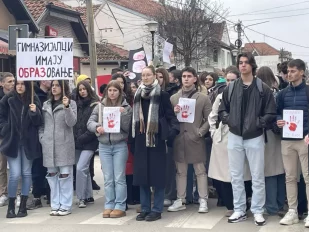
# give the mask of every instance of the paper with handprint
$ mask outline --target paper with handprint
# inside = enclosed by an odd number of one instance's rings
[[[109,133],[120,133],[120,115],[121,117],[120,107],[104,107],[103,114],[103,124],[104,132]]]
[[[303,137],[303,111],[301,110],[283,110],[283,120],[286,122],[284,127],[283,128],[283,138],[297,138],[302,139]]]
[[[180,106],[180,113],[177,114],[177,118],[179,122],[193,123],[194,122],[195,114],[196,99],[182,98],[180,98],[179,101],[178,105]]]

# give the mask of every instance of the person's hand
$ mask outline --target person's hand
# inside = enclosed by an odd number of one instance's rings
[[[304,140],[307,146],[308,144],[309,146],[309,136],[307,135],[306,135]]]
[[[30,111],[35,112],[36,112],[36,105],[35,104],[31,104],[29,105]]]
[[[279,128],[283,128],[284,127],[286,123],[285,120],[277,120],[277,125]]]
[[[123,75],[125,77],[131,76],[130,75],[130,71],[126,71]]]
[[[103,134],[104,134],[104,130],[102,126],[98,127],[97,127],[96,131],[98,132],[96,133]]]
[[[178,105],[177,104],[174,108],[174,112],[176,113],[180,113],[181,109],[182,108]]]
[[[62,102],[65,107],[67,107],[69,104],[69,99],[65,96],[64,95]]]
[[[124,107],[120,107],[120,112],[123,113],[125,111]]]

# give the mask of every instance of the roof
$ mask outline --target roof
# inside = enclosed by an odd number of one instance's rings
[[[137,12],[141,14],[145,15],[149,17],[155,18],[160,10],[160,9],[162,6],[161,4],[153,0],[109,0],[109,2],[113,3],[120,6],[124,7]]]
[[[107,44],[107,46],[109,49],[123,57],[129,57],[129,51],[121,48],[113,44],[109,44],[111,43]]]
[[[87,25],[87,8],[85,7],[75,7],[74,9],[82,14],[81,17],[82,20],[85,25]],[[95,14],[99,8],[100,8],[102,4],[96,4],[98,5],[93,5],[93,13]]]
[[[24,0],[25,3],[35,20],[37,21],[42,14],[45,10],[47,5],[49,4],[53,4],[55,6],[65,9],[78,12],[74,9],[74,8],[65,4],[59,0]]]
[[[9,0],[3,0],[3,2],[11,14],[15,16],[16,21],[22,21],[26,22],[29,26],[30,31],[35,32],[37,33],[40,30],[38,25],[37,25],[36,21],[31,13],[28,9],[23,0],[13,0],[15,1]]]
[[[223,36],[226,23],[224,20],[223,22],[217,23],[212,23],[211,25],[211,29],[212,33],[216,39],[219,39],[217,40],[221,41]]]
[[[98,44],[98,42],[96,47],[97,53],[97,62],[112,61],[119,61],[128,60],[128,56],[123,56],[125,51],[128,53],[126,50],[119,48],[114,45],[108,44]],[[90,58],[88,57],[84,57],[86,58],[81,58],[81,62],[84,63],[88,63],[90,62]]]
[[[252,42],[254,43],[246,43],[243,49],[244,52],[251,52],[256,51],[260,56],[275,55],[280,55],[280,52],[276,49],[268,44],[263,42],[259,43]]]

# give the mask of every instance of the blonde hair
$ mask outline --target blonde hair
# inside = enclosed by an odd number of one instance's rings
[[[121,106],[123,99],[123,91],[118,81],[114,80],[113,80],[109,82],[105,90],[106,92],[106,105],[107,107],[114,106]],[[119,95],[117,99],[116,104],[114,105],[108,95],[108,89],[111,87],[113,87],[119,90]]]

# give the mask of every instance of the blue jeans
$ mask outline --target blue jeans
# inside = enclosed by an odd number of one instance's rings
[[[265,178],[266,192],[266,200],[265,207],[267,211],[270,215],[274,215],[278,213],[278,211],[282,210],[284,207],[286,195],[285,180],[285,174],[281,174],[281,175],[272,176],[268,177]]]
[[[46,178],[49,184],[51,192],[50,194],[51,200],[51,206],[52,210],[57,210],[61,209],[71,211],[72,207],[74,191],[73,188],[73,165],[71,166],[54,167],[48,168],[48,173],[46,177]],[[69,175],[66,177],[62,177],[59,175]],[[51,174],[56,174],[54,175],[49,175]]]
[[[9,169],[10,169],[9,173],[8,194],[10,198],[15,198],[17,193],[18,183],[18,182],[21,176],[22,178],[22,184],[21,195],[26,196],[28,197],[30,189],[32,176],[31,178],[32,161],[27,159],[23,146],[20,146],[18,150],[18,154],[17,158],[6,157],[9,164]]]
[[[165,189],[156,187],[154,189],[154,204],[152,210],[151,207],[151,193],[150,186],[140,186],[140,196],[141,208],[142,212],[153,212],[162,213],[164,208],[164,197]]]
[[[264,165],[264,134],[256,138],[245,140],[241,137],[229,132],[228,137],[228,151],[229,163],[233,193],[234,201],[234,212],[246,212],[246,196],[244,182],[244,165],[246,156],[248,161],[252,178],[252,189],[253,191],[251,205],[251,210],[253,214],[260,214],[264,212],[263,208],[265,204],[265,188]]]
[[[126,168],[126,164],[128,157],[128,150],[127,145],[125,141],[113,145],[99,144],[99,154],[101,162],[104,178],[105,202],[105,209],[109,209],[113,210],[115,209],[125,211],[126,207],[127,192],[126,177],[125,172]]]

